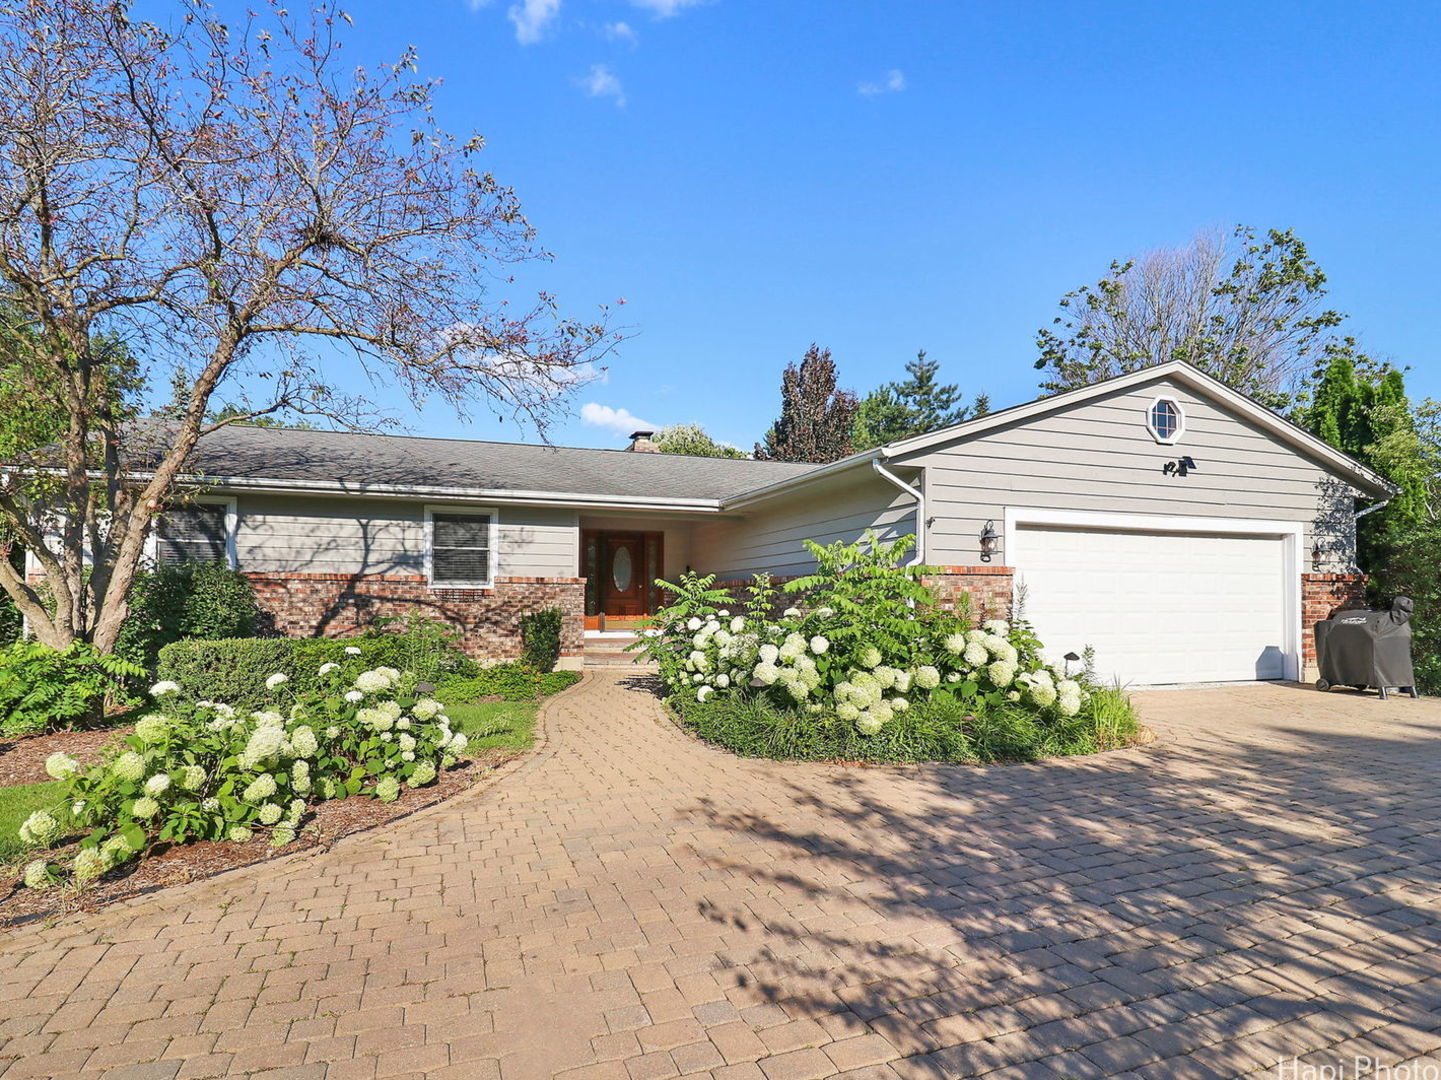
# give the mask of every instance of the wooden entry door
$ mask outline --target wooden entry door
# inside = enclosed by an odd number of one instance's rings
[[[654,613],[660,595],[653,581],[662,573],[662,534],[658,532],[642,532],[599,530],[583,530],[581,574],[587,579],[585,621],[586,629],[620,629]]]

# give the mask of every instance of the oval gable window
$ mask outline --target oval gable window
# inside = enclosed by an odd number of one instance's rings
[[[1184,414],[1179,403],[1174,398],[1160,397],[1151,404],[1147,413],[1147,428],[1158,443],[1169,444],[1177,442],[1184,431]]]
[[[633,572],[631,550],[627,547],[622,546],[615,550],[612,561],[612,572],[613,586],[616,592],[623,593],[628,592],[632,584]]]

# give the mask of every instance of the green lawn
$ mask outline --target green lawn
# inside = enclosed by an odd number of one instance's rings
[[[446,704],[446,714],[454,721],[454,726],[465,733],[469,739],[468,752],[474,754],[493,748],[524,749],[531,746],[538,704],[531,702],[495,702],[472,704]]]
[[[0,864],[13,862],[25,855],[29,849],[21,843],[17,835],[19,827],[32,812],[38,809],[52,809],[58,798],[61,785],[56,781],[36,784],[0,787]]]

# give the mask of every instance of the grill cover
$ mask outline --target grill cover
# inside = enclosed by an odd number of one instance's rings
[[[1410,598],[1397,598],[1389,611],[1365,610],[1341,611],[1315,626],[1317,657],[1321,681],[1329,684],[1377,688],[1384,695],[1387,688],[1404,688],[1415,692],[1411,648],[1412,636],[1410,622],[1414,606]]]

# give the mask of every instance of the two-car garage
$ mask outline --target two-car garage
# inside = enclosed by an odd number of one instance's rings
[[[1300,613],[1298,552],[1302,530],[1295,523],[1014,510],[1007,514],[1006,548],[1025,599],[1024,611],[1054,659],[1093,647],[1098,676],[1133,685],[1298,678]]]

